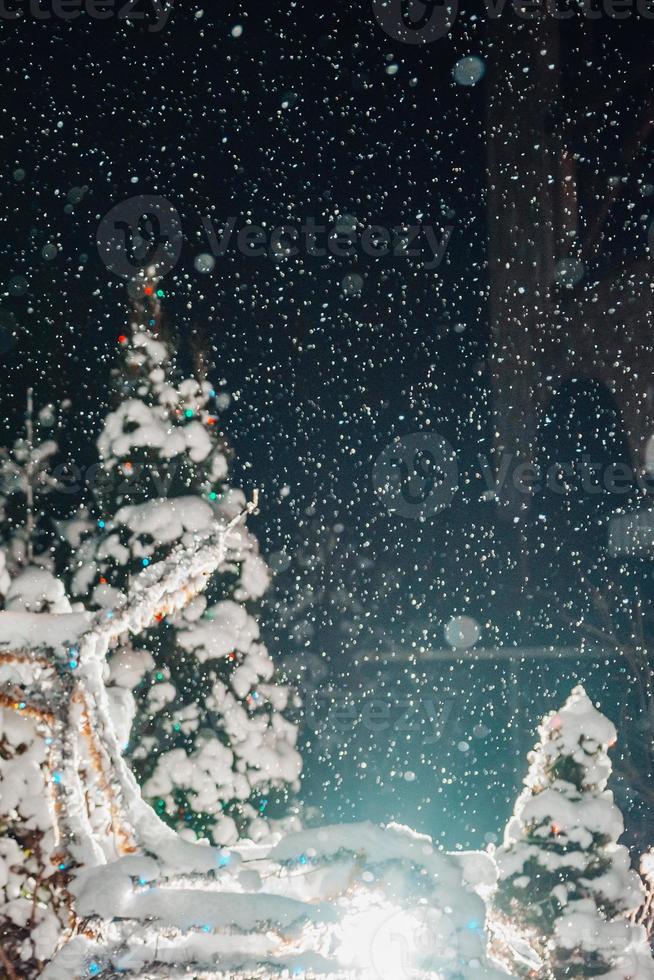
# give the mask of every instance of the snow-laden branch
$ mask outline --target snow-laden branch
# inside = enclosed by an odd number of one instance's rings
[[[99,613],[90,629],[79,639],[79,679],[84,689],[84,699],[90,728],[95,734],[97,758],[103,764],[105,773],[110,774],[115,796],[111,801],[112,812],[121,817],[119,836],[124,845],[119,852],[125,853],[140,848],[159,848],[164,840],[173,840],[174,833],[143,800],[136,779],[123,757],[111,716],[108,698],[102,674],[105,657],[110,646],[126,633],[137,634],[164,617],[179,612],[199,593],[205,589],[211,576],[225,560],[229,550],[229,535],[258,505],[256,492],[253,501],[228,524],[217,524],[212,532],[191,546],[177,548],[164,560],[143,571],[133,582],[125,604],[121,609]]]
[[[103,924],[97,941],[80,936],[61,951],[44,975],[50,980],[67,980],[92,962],[112,976],[143,977],[267,978],[303,974],[357,980],[374,976],[391,980],[410,975],[430,980],[508,980],[485,958],[485,907],[479,892],[493,884],[495,873],[491,858],[482,854],[440,852],[429,838],[396,825],[383,828],[364,823],[300,831],[273,845],[243,844],[228,851],[189,844],[178,838],[166,857],[138,855],[125,857],[108,866],[81,872],[73,884],[77,912],[89,921]]]
[[[228,550],[230,532],[245,521],[247,515],[255,511],[258,505],[258,494],[256,490],[251,503],[227,524],[216,523],[214,530],[200,538],[191,546],[180,545],[165,559],[145,569],[133,580],[127,599],[121,608],[98,613],[88,632],[81,639],[83,654],[104,655],[108,647],[126,633],[139,633],[166,616],[179,612],[199,593],[205,589],[211,576],[225,560]]]
[[[258,506],[256,493],[251,504],[227,524],[217,522],[214,530],[189,546],[177,548],[165,559],[144,570],[133,582],[123,607],[98,613],[84,628],[77,640],[69,639],[53,658],[34,651],[1,651],[3,688],[0,692],[0,704],[36,721],[50,744],[50,785],[58,850],[57,857],[62,866],[94,867],[114,857],[152,847],[158,851],[166,840],[172,841],[176,835],[143,801],[134,776],[124,760],[113,723],[103,675],[106,652],[127,633],[137,634],[168,615],[178,612],[207,586],[209,579],[229,554],[231,532]],[[99,844],[88,820],[87,788],[79,773],[83,766],[86,779],[91,777],[108,813],[109,842]]]

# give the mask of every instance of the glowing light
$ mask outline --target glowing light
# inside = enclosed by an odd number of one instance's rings
[[[146,558],[144,558],[143,557],[142,562],[143,567],[147,567],[150,563],[150,559]]]
[[[146,286],[144,289],[144,293],[149,296],[153,294],[154,291],[152,286]]]
[[[106,523],[103,519],[99,519],[97,522],[97,526],[102,529],[105,528],[106,524]]]
[[[358,893],[350,900],[348,910],[341,923],[340,942],[337,952],[338,959],[345,969],[360,970],[381,980],[405,980],[423,971],[439,975],[449,974],[460,962],[456,946],[456,932],[448,916],[438,909],[421,905],[406,909],[391,905],[380,895],[369,893]]]
[[[185,414],[184,412],[186,418],[191,418],[195,415],[194,414],[193,410],[189,408],[185,410]]]
[[[53,774],[53,782],[56,784],[61,784],[62,780],[62,776],[60,772],[56,771]]]
[[[122,334],[118,336],[118,343],[123,344],[127,343],[128,339],[126,335]]]

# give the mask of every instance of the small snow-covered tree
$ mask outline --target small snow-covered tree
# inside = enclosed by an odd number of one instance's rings
[[[52,860],[57,842],[50,810],[47,773],[48,747],[34,720],[5,706],[0,709],[0,977],[28,977],[41,975],[44,964],[53,954],[69,925],[70,913],[64,894],[64,866],[61,861]],[[12,962],[17,967],[15,973],[8,972]]]
[[[50,860],[56,845],[48,803],[47,778],[47,747],[34,717],[28,712],[16,713],[16,704],[5,697],[0,699],[0,924],[0,975],[11,977],[39,975],[68,925],[70,912],[65,902],[60,865]],[[23,614],[66,613],[72,610],[62,582],[56,577],[55,544],[57,535],[51,502],[57,483],[53,463],[59,448],[56,436],[60,421],[52,404],[35,411],[32,390],[28,391],[24,430],[11,446],[0,450],[0,602],[6,612]],[[8,629],[0,630],[0,646],[7,647]],[[20,972],[12,971],[12,963],[20,963]]]
[[[28,612],[69,612],[71,608],[66,596],[64,584],[57,576],[59,571],[57,556],[58,533],[53,497],[59,486],[54,462],[59,452],[58,434],[62,423],[62,413],[70,404],[65,401],[58,411],[51,403],[35,411],[33,393],[30,388],[27,393],[24,429],[10,448],[0,449],[0,595],[6,610]]]
[[[624,829],[622,817],[606,785],[612,768],[607,751],[617,738],[613,724],[595,708],[581,686],[577,686],[561,710],[545,717],[539,730],[540,741],[530,756],[530,766],[524,788],[505,831],[504,843],[496,852],[500,878],[494,901],[494,933],[504,958],[515,969],[545,978],[580,978],[603,976],[616,980],[654,978],[654,967],[643,928],[627,919],[640,904],[644,893],[637,873],[630,868],[628,849],[617,842]]]
[[[146,634],[136,647],[127,645],[114,653],[110,666],[114,692],[124,692],[117,714],[130,721],[129,691],[134,688],[138,707],[127,751],[147,798],[174,827],[222,844],[232,843],[240,833],[259,838],[268,831],[267,818],[297,783],[302,762],[295,748],[296,728],[282,716],[291,692],[274,682],[274,664],[261,640],[252,607],[269,585],[269,574],[254,536],[241,526],[231,534],[229,555],[204,595],[193,602],[177,618]],[[81,543],[74,580],[77,595],[91,589],[96,605],[114,606],[135,573],[167,555],[178,543],[189,544],[210,530],[217,517],[230,518],[244,509],[245,496],[227,484],[228,454],[218,414],[225,401],[206,379],[183,378],[175,366],[172,347],[163,328],[160,289],[148,281],[134,304],[130,330],[119,338],[123,356],[114,378],[120,400],[106,420],[97,442],[104,470],[97,487],[99,534]]]
[[[48,499],[57,488],[57,480],[53,468],[53,462],[60,448],[56,438],[61,421],[53,405],[46,405],[35,413],[33,393],[29,388],[26,399],[25,425],[22,432],[9,448],[0,448],[0,547],[2,554],[0,561],[0,594],[6,595],[10,580],[30,565],[53,568],[53,543],[57,535]]]

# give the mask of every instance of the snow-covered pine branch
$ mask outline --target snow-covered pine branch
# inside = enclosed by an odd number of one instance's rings
[[[258,505],[258,491],[254,492],[253,499],[245,509],[224,525],[216,521],[213,530],[197,537],[197,543],[190,546],[179,544],[165,560],[145,568],[132,582],[127,598],[119,608],[99,611],[90,630],[82,637],[83,655],[92,650],[95,655],[103,656],[109,646],[125,633],[139,633],[165,617],[180,611],[207,587],[208,580],[225,559],[229,551],[229,534],[244,522],[247,515],[254,512]]]
[[[122,608],[91,617],[87,614],[57,615],[10,612],[0,613],[0,741],[0,777],[5,838],[0,846],[0,880],[6,882],[5,943],[27,968],[35,969],[68,934],[72,903],[67,885],[74,868],[96,866],[175,836],[142,801],[136,782],[122,756],[112,720],[103,679],[104,659],[109,648],[124,632],[142,629],[170,609],[180,609],[201,590],[216,567],[224,560],[230,534],[256,505],[256,500],[227,524],[217,524],[211,535],[189,547],[180,547],[165,561],[142,572]]]

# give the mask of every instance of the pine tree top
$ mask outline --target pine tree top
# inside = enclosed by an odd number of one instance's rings
[[[607,750],[616,742],[616,730],[612,722],[596,709],[582,686],[573,689],[563,708],[546,716],[539,728],[540,742],[530,756],[530,768],[525,784],[534,793],[557,781],[571,783],[578,791],[596,790],[601,792],[606,786],[612,769]]]
[[[581,850],[590,852],[595,848],[617,841],[623,831],[623,821],[619,810],[614,804],[612,794],[606,787],[612,769],[607,749],[616,741],[616,731],[612,723],[595,708],[582,686],[577,686],[561,709],[546,716],[539,729],[540,741],[529,757],[530,765],[523,791],[516,803],[514,813],[505,830],[505,848],[522,841],[529,851],[545,846],[549,855],[542,854],[537,858],[552,868],[572,861],[571,852]],[[507,873],[514,862],[508,860],[504,869]]]

